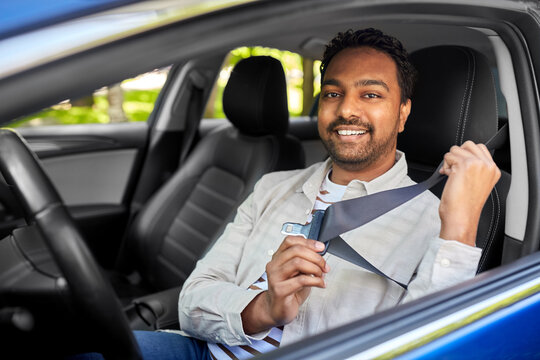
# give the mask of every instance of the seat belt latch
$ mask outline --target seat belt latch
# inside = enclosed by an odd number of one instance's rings
[[[319,235],[324,216],[325,210],[316,210],[312,215],[312,221],[309,223],[304,225],[297,223],[292,223],[288,222],[283,224],[281,232],[284,235],[301,236],[308,239],[318,240]],[[325,249],[318,254],[325,255],[327,251],[329,244],[329,240],[323,244],[325,244]]]

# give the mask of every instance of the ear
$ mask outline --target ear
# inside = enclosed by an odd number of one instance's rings
[[[412,100],[408,99],[405,103],[401,103],[400,105],[399,116],[399,130],[398,128],[399,133],[403,132],[405,125],[411,110],[411,101]]]

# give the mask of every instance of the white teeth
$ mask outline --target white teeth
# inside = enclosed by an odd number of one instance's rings
[[[356,135],[362,135],[366,133],[366,131],[348,130],[338,130],[338,134],[341,135],[345,136]]]

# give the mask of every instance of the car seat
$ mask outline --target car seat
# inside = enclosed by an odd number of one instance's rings
[[[180,288],[206,250],[222,232],[227,223],[233,219],[237,207],[252,190],[257,180],[267,172],[304,168],[305,155],[299,140],[287,134],[289,118],[285,77],[281,63],[272,57],[257,56],[242,60],[234,67],[223,94],[223,106],[225,114],[232,125],[222,127],[204,137],[193,149],[177,172],[154,194],[134,219],[127,236],[123,256],[127,256],[132,269],[137,276],[111,275],[113,286],[124,303],[139,296],[170,288],[177,296],[164,295],[159,307],[168,307],[163,303],[174,301],[174,310]],[[152,294],[146,299],[155,299]]]
[[[497,102],[494,81],[487,59],[484,55],[470,48],[458,46],[437,46],[419,50],[411,54],[411,59],[420,74],[412,101],[412,110],[403,132],[398,136],[398,149],[405,152],[409,168],[409,177],[418,182],[424,180],[431,175],[443,158],[444,154],[454,145],[459,145],[468,140],[476,142],[485,142],[496,133],[499,127],[497,109]],[[476,245],[484,250],[479,263],[478,272],[500,265],[501,261],[504,232],[505,202],[510,182],[510,174],[503,170],[501,178],[491,193],[483,209],[478,229]],[[444,184],[431,190],[440,198]]]

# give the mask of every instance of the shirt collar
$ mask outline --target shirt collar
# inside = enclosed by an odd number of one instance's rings
[[[332,162],[330,158],[329,158],[320,165],[304,183],[299,191],[303,191],[306,195],[312,202],[314,204],[317,194],[318,196],[319,189],[324,179],[332,166]]]
[[[378,192],[395,188],[406,178],[408,170],[404,153],[396,149],[396,161],[392,167],[386,172],[378,177],[370,181],[352,180],[347,186],[346,194],[344,199]],[[306,196],[314,202],[319,190],[320,186],[332,165],[332,161],[329,157],[325,162],[321,164],[302,186],[301,190],[306,194]]]
[[[408,169],[404,153],[396,149],[396,161],[392,167],[389,170],[378,177],[370,181],[353,180],[346,186],[351,190],[360,185],[365,190],[366,194],[370,194],[395,188],[400,184],[407,175]]]

